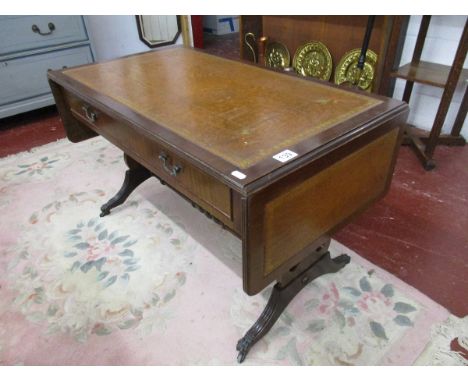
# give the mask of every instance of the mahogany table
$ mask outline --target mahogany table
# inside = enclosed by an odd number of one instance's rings
[[[48,73],[49,81],[69,139],[78,142],[99,134],[123,150],[128,169],[121,191],[101,208],[103,216],[122,203],[137,186],[154,175],[242,240],[242,259],[243,289],[249,296],[258,293],[272,282],[277,281],[266,307],[258,320],[237,344],[239,362],[243,361],[248,351],[273,325],[295,295],[312,280],[326,273],[336,272],[349,262],[347,254],[331,259],[328,249],[331,234],[386,193],[389,187],[408,109],[407,105],[400,101],[343,88],[209,55],[193,49],[176,47]]]

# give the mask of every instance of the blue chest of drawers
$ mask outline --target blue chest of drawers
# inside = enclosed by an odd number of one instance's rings
[[[47,70],[52,69],[57,69],[90,63],[94,61],[94,56],[83,16],[0,16],[0,118],[6,117],[53,104],[54,102],[47,80]]]

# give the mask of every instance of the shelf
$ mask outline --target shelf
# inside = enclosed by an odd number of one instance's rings
[[[397,71],[390,74],[392,77],[401,78],[410,81],[434,86],[442,88],[446,85],[451,66],[433,63],[424,61],[420,61],[419,63],[409,63],[399,68]],[[462,69],[460,76],[460,80],[463,81],[468,79],[468,69]]]
[[[468,22],[466,22],[451,66],[434,63],[421,60],[423,49],[431,19],[431,15],[424,15],[421,22],[411,62],[390,73],[391,77],[407,80],[403,95],[403,101],[410,103],[414,82],[441,88],[443,91],[434,121],[430,132],[422,132],[413,126],[407,126],[403,143],[411,145],[426,170],[431,170],[436,166],[433,157],[436,145],[441,144],[457,146],[466,145],[466,140],[459,134],[465,120],[468,104],[468,88],[465,87],[465,94],[450,134],[440,134],[456,88],[459,82],[466,82],[468,78],[468,69],[463,68],[468,49]]]

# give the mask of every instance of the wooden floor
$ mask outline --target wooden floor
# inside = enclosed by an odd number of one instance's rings
[[[436,149],[435,159],[438,167],[430,172],[425,171],[409,147],[403,147],[400,151],[391,188],[387,196],[368,210],[356,220],[336,234],[335,238],[367,259],[392,273],[409,284],[415,287],[460,317],[468,315],[468,147],[440,147]]]
[[[425,172],[409,147],[402,147],[399,154],[394,177],[390,191],[387,196],[346,227],[335,235],[335,239],[354,250],[370,261],[390,272],[427,295],[451,311],[455,315],[462,317],[468,315],[468,147],[448,147],[438,146],[434,157],[438,166],[432,172]],[[5,156],[56,140],[65,136],[60,120],[54,108],[49,108],[0,121],[0,156]],[[236,57],[232,52],[236,45],[236,35],[223,39],[227,42],[216,45],[216,41],[204,41],[208,51],[215,45],[217,55],[223,55],[223,45],[228,51],[227,57]]]
[[[3,157],[33,148],[44,144],[49,143],[66,136],[55,106],[49,107],[7,118],[0,119],[0,157]]]

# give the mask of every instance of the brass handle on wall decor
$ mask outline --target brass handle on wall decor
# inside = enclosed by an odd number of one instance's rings
[[[85,105],[81,107],[84,112],[86,117],[89,121],[94,123],[96,121],[97,117],[97,116],[96,112],[92,111],[89,105]]]
[[[172,176],[176,176],[181,172],[182,168],[180,165],[173,165],[172,168],[168,167],[167,163],[168,161],[168,156],[166,153],[162,152],[159,156],[159,159],[163,162],[163,166],[164,170]]]
[[[52,32],[56,29],[54,24],[51,22],[49,23],[48,24],[49,32],[42,32],[39,27],[35,24],[32,25],[32,31],[41,35],[44,36],[52,34]]]

